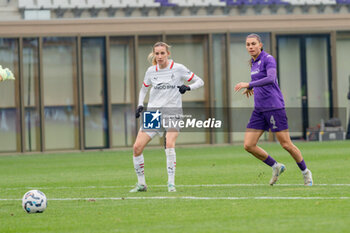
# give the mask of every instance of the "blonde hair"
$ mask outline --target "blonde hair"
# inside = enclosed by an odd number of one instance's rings
[[[167,52],[170,53],[170,50],[171,46],[170,46],[164,42],[157,42],[153,45],[152,50],[152,52],[148,55],[148,59],[152,65],[157,65],[156,58],[154,55],[155,47],[159,47],[160,46],[165,47]]]

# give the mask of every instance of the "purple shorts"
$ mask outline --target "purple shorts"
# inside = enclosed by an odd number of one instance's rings
[[[261,112],[254,109],[247,127],[248,128],[267,131],[267,130],[271,129],[272,132],[277,132],[288,129],[288,124],[285,109],[280,109],[271,111]]]

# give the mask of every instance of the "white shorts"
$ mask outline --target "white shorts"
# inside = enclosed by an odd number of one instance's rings
[[[178,130],[174,128],[167,130],[162,129],[154,130],[144,130],[141,126],[140,131],[145,132],[152,140],[157,134],[160,138],[161,137],[164,135],[164,131],[168,132],[169,131],[173,131],[171,130],[179,132]]]
[[[140,130],[146,133],[148,135],[153,139],[156,135],[159,135],[161,138],[164,134],[164,132],[168,132],[175,131],[180,132],[180,127],[176,126],[178,127],[166,128],[162,127],[158,129],[144,129],[141,125]],[[170,120],[166,119],[166,124],[169,125],[169,121]],[[172,119],[171,121],[173,122],[177,120]]]
[[[156,111],[160,110],[161,114],[161,127],[158,129],[146,129],[141,126],[140,131],[142,131],[146,133],[152,138],[154,138],[154,136],[158,135],[161,137],[163,136],[165,131],[175,131],[179,132],[181,128],[180,129],[179,123],[182,119],[182,108],[148,108],[147,111]]]

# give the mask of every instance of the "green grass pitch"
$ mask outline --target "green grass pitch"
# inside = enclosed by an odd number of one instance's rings
[[[315,185],[311,187],[303,187],[303,178],[292,157],[276,143],[260,144],[277,160],[285,164],[287,168],[276,186],[269,186],[268,182],[271,176],[271,168],[251,156],[241,146],[202,146],[177,148],[176,193],[168,193],[166,185],[167,179],[165,151],[160,148],[146,148],[144,153],[146,179],[149,189],[147,193],[132,193],[128,192],[136,182],[136,176],[133,169],[131,150],[120,151],[44,154],[0,156],[0,232],[143,232],[304,232],[350,232],[350,144],[347,140],[340,142],[300,142],[295,144],[301,149],[307,165],[312,172]],[[48,199],[48,207],[43,214],[28,214],[21,208],[21,198],[29,189],[38,189],[44,192]]]

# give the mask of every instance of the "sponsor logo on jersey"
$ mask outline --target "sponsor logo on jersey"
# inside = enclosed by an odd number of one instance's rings
[[[255,69],[257,70],[251,71],[251,75],[257,74],[261,71],[259,69]]]
[[[154,85],[154,89],[159,90],[175,89],[176,87],[176,85],[172,85],[167,83],[161,83],[157,84],[155,87]]]

